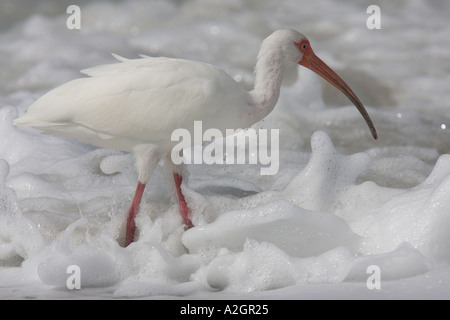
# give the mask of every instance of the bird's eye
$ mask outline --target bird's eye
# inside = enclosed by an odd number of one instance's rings
[[[305,53],[306,51],[307,49],[308,51],[308,46],[309,44],[307,40],[302,40],[302,41],[295,43],[295,44],[298,49],[299,50]]]

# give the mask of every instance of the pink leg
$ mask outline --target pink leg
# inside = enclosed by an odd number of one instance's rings
[[[183,194],[181,190],[182,176],[176,173],[174,173],[174,179],[178,196],[181,215],[189,229],[193,227],[193,225],[190,219],[191,211],[187,204]]]
[[[134,197],[130,208],[128,212],[126,229],[126,233],[125,246],[126,247],[132,242],[134,241],[134,236],[136,227],[135,218],[138,212],[141,199],[146,185],[141,183],[142,182],[138,182]]]

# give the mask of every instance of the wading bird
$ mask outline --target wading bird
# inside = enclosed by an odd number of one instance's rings
[[[194,121],[202,120],[203,129],[216,128],[223,131],[227,129],[248,128],[268,115],[276,105],[284,76],[295,71],[298,64],[310,69],[325,79],[346,95],[358,109],[369,126],[372,135],[376,140],[377,132],[364,106],[346,83],[314,53],[307,38],[298,31],[283,29],[274,32],[263,41],[256,63],[254,88],[247,92],[223,70],[210,64],[162,57],[155,58],[143,56],[139,59],[126,59],[116,56],[121,62],[93,67],[82,71],[90,77],[72,80],[47,93],[30,106],[23,116],[13,121],[17,125],[30,126],[49,134],[73,138],[100,147],[117,149],[134,154],[138,177],[138,184],[127,216],[125,246],[133,242],[136,227],[135,220],[144,189],[159,161],[164,159],[170,163],[170,154],[175,142],[171,141],[171,133],[178,128],[185,128],[192,133]],[[181,214],[188,227],[192,227],[191,212],[181,190],[182,175],[172,163],[174,180]]]

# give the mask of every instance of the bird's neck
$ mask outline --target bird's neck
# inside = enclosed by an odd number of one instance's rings
[[[280,92],[280,88],[282,81],[284,68],[281,56],[281,52],[275,49],[273,50],[261,50],[259,55],[255,69],[255,82],[254,89],[249,92],[250,99],[250,103],[255,109],[255,111],[260,119],[262,119],[270,113],[277,103]]]

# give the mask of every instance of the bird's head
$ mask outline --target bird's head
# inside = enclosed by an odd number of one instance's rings
[[[298,64],[311,70],[326,80],[346,95],[359,111],[368,125],[372,135],[377,140],[377,133],[374,125],[371,119],[360,100],[348,85],[325,63],[315,54],[308,39],[302,34],[294,30],[284,29],[273,33],[274,38],[281,39],[281,48],[285,61],[289,65]]]

